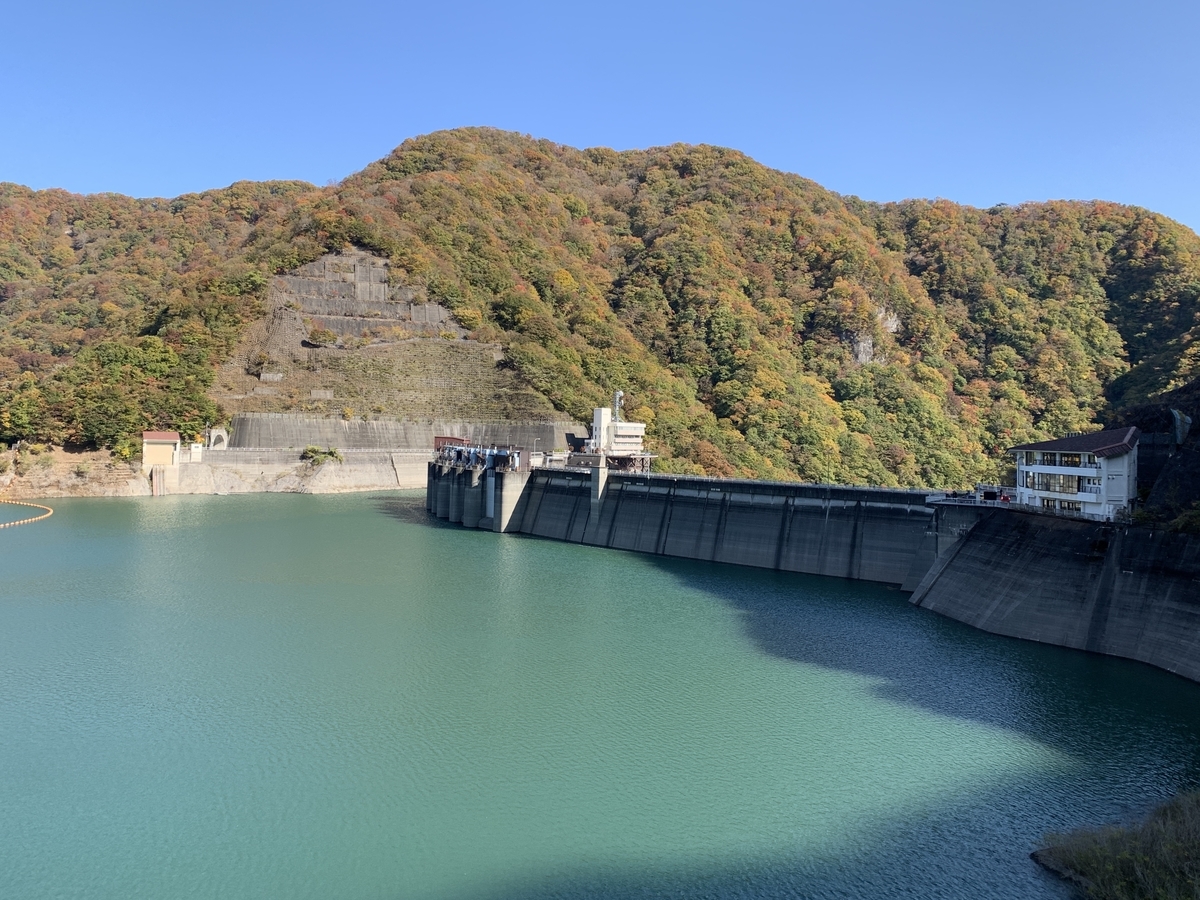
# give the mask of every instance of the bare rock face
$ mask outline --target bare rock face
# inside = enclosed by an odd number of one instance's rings
[[[32,453],[28,450],[0,455],[9,464],[0,479],[0,497],[7,499],[31,499],[75,496],[98,497],[119,497],[150,496],[150,484],[140,470],[125,461],[114,458],[109,451],[68,452],[60,448],[48,448],[38,453]]]

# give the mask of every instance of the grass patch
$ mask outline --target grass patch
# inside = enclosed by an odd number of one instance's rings
[[[1200,900],[1200,791],[1179,795],[1155,809],[1143,822],[1134,825],[1079,829],[1070,833],[1047,835],[1047,848],[1033,854],[1036,861],[1079,885],[1088,896],[1102,900]]]

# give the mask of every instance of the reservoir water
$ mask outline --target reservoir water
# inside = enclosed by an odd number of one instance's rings
[[[1128,818],[1200,779],[1200,686],[1139,664],[989,636],[909,606],[903,593],[881,586],[649,557],[443,526],[426,517],[420,496],[260,496],[51,501],[56,514],[44,522],[0,531],[0,892],[3,898],[256,898],[775,898],[1061,898],[1070,894],[1027,859],[1046,831]]]

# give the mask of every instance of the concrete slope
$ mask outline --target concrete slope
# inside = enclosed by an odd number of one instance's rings
[[[453,436],[484,444],[510,445],[547,451],[566,447],[566,433],[587,436],[587,426],[564,421],[508,422],[484,422],[456,420],[440,420],[417,422],[392,419],[354,420],[293,414],[243,413],[233,417],[230,440],[230,449],[301,449],[310,445],[348,450],[433,449],[435,436]]]
[[[930,571],[910,600],[915,604],[989,632],[1144,661],[1195,680],[1200,680],[1200,538],[1148,528],[1087,522],[998,509],[975,526],[954,550]]]

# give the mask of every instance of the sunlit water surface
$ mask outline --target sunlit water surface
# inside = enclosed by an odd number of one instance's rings
[[[0,896],[8,898],[469,898],[632,897],[1059,898],[1068,893],[1027,858],[1046,831],[1126,818],[1200,778],[1200,686],[1134,663],[992,637],[909,606],[902,593],[880,586],[670,560],[440,526],[426,517],[420,497],[396,496],[261,496],[53,501],[57,513],[45,522],[0,531]]]

